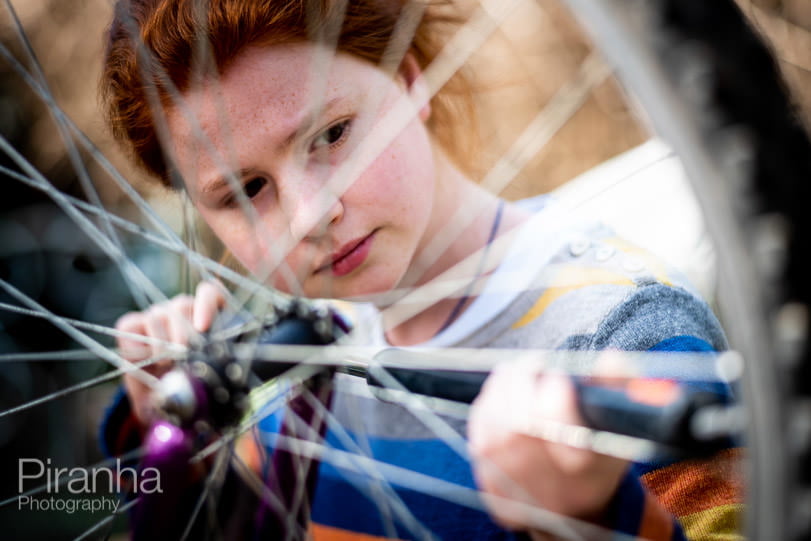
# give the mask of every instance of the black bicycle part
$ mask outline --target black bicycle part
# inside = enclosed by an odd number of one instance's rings
[[[158,494],[141,494],[133,512],[133,540],[178,539],[187,526],[193,537],[212,530],[206,520],[211,514],[195,511],[196,504],[206,489],[201,472],[212,465],[205,462],[189,463],[199,450],[219,437],[227,436],[249,410],[248,394],[253,387],[282,374],[296,364],[289,362],[247,362],[237,354],[237,348],[254,345],[327,345],[350,331],[344,318],[330,308],[316,307],[297,300],[285,310],[277,310],[260,325],[251,325],[246,315],[224,315],[213,325],[217,331],[206,334],[190,348],[187,367],[176,372],[170,387],[179,391],[164,398],[164,406],[172,423],[161,420],[151,426],[146,441],[146,454],[140,468],[157,468],[167,488]],[[317,481],[318,460],[298,456],[284,449],[275,449],[270,459],[269,478],[261,480],[268,490],[260,496],[248,488],[230,463],[218,492],[215,515],[228,538],[261,535],[269,539],[285,538],[291,527],[306,533],[311,501]],[[325,437],[326,423],[320,412],[330,406],[334,369],[324,365],[300,384],[303,390],[288,401],[280,435],[304,441],[313,441]],[[223,339],[213,339],[218,331],[228,336]]]
[[[731,446],[731,437],[736,434],[724,433],[706,437],[694,431],[697,416],[713,408],[724,410],[729,407],[729,396],[701,389],[694,389],[688,384],[678,384],[671,400],[661,404],[652,404],[634,397],[624,389],[591,383],[588,378],[574,377],[578,409],[588,427],[597,430],[611,432],[652,441],[662,446],[662,452],[656,456],[663,456],[669,453],[685,458],[704,457]],[[409,392],[425,396],[469,404],[475,400],[489,373],[480,371],[428,370],[398,366],[382,367],[374,364],[366,373],[367,382],[374,387],[391,388],[384,382],[391,377]],[[423,357],[421,365],[427,361]]]
[[[200,387],[206,395],[206,418],[217,429],[235,425],[247,411],[249,404],[248,395],[251,389],[260,384],[280,376],[297,365],[291,361],[254,361],[247,363],[237,355],[236,348],[254,345],[258,346],[287,345],[328,345],[350,331],[349,325],[343,317],[334,310],[324,307],[314,307],[296,300],[285,310],[277,310],[260,325],[246,325],[247,317],[243,315],[224,314],[215,323],[214,328],[237,329],[224,339],[212,340],[209,332],[189,348],[188,365],[194,377],[204,384]],[[239,328],[247,329],[240,333]]]

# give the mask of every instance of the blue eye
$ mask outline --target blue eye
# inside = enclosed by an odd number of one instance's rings
[[[351,120],[347,119],[334,124],[329,127],[318,135],[314,140],[312,144],[312,149],[315,150],[325,146],[335,147],[344,141],[349,131],[350,124]]]

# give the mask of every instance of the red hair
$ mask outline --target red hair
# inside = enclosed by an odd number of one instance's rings
[[[116,139],[131,149],[138,164],[170,186],[169,172],[153,117],[152,103],[169,104],[172,92],[182,93],[189,89],[200,50],[205,51],[221,75],[237,55],[248,46],[321,39],[340,25],[337,36],[337,49],[379,65],[383,58],[408,0],[211,0],[204,12],[196,0],[118,0],[110,27],[101,81],[101,88],[106,107],[107,120]],[[431,100],[432,114],[428,126],[439,143],[458,164],[466,164],[475,125],[459,126],[474,119],[471,87],[463,74],[459,75]],[[424,11],[408,49],[424,69],[441,49],[441,27],[460,21],[446,9],[428,5]]]

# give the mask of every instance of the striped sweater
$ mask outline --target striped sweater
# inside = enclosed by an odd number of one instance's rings
[[[710,309],[679,276],[649,254],[622,241],[601,225],[562,220],[539,213],[524,226],[506,257],[474,303],[454,323],[425,345],[440,347],[592,350],[615,349],[635,351],[719,351],[726,348],[725,336]],[[465,421],[450,415],[431,415],[381,398],[368,387],[365,379],[338,373],[311,515],[311,533],[316,541],[412,539],[484,540],[517,538],[491,521],[476,489],[465,446]],[[708,460],[671,463],[633,463],[599,524],[609,531],[650,539],[731,539],[737,535],[741,490],[738,468],[739,450],[729,449]],[[281,409],[261,420],[256,435],[271,450],[276,444],[283,413]],[[678,376],[680,366],[667,368]]]
[[[475,302],[455,323],[425,345],[440,347],[592,350],[615,349],[637,351],[720,351],[727,345],[716,316],[679,275],[648,254],[614,236],[606,227],[574,221],[550,226],[542,211],[524,227],[508,254]],[[371,392],[364,379],[339,374],[327,436],[328,447],[336,451],[335,462],[328,458],[321,464],[312,515],[314,539],[324,541],[350,539],[509,539],[513,536],[490,521],[476,492],[464,444],[465,422],[449,417],[428,417],[396,403],[386,402]],[[729,449],[710,460],[673,463],[634,463],[602,519],[602,527],[650,539],[727,539],[736,533],[741,508],[737,450]],[[357,454],[374,460],[371,471],[360,471],[342,458]],[[260,425],[266,441],[272,444],[280,419],[271,416]],[[679,367],[667,367],[668,372],[679,376]],[[719,385],[695,381],[697,385]]]

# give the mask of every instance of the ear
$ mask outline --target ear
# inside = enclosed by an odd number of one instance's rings
[[[406,85],[407,90],[415,105],[419,110],[419,117],[424,122],[428,120],[431,114],[430,97],[428,88],[417,60],[411,52],[407,52],[404,57],[398,69],[398,75],[402,78]]]

